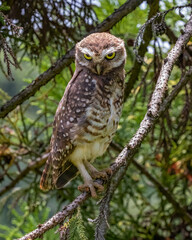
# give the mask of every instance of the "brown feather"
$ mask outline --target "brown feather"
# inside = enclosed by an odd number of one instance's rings
[[[90,187],[91,193],[95,197],[94,184],[86,166],[88,161],[92,161],[99,156],[103,155],[116,132],[122,108],[124,87],[124,67],[126,56],[126,52],[123,40],[119,39],[112,35],[107,33],[94,33],[84,39],[76,45],[76,52],[75,56],[76,70],[68,85],[56,111],[53,127],[53,132],[51,140],[51,151],[41,178],[41,189],[60,188],[77,175],[79,170],[84,180],[86,186]],[[109,60],[108,55],[110,55],[115,52],[115,57]],[[85,55],[90,55],[91,61],[86,59]]]

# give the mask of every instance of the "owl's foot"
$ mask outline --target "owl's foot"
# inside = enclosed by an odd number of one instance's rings
[[[109,176],[113,175],[112,174],[112,170],[109,168],[107,168],[101,171],[99,171],[91,164],[89,163],[91,162],[85,161],[84,162],[84,163],[92,178],[93,179],[101,179],[105,181],[106,180],[108,180]]]
[[[82,192],[86,191],[84,192],[89,192],[89,191],[91,192],[91,196],[94,198],[97,198],[96,188],[98,192],[100,192],[104,191],[104,187],[98,183],[96,182],[90,181],[86,183],[85,184],[78,186],[78,190],[82,191]]]
[[[109,168],[105,168],[107,169],[103,169],[102,171],[96,171],[98,170],[94,171],[90,171],[90,174],[93,179],[100,179],[104,180],[104,181],[109,179],[109,178],[112,174],[112,170]]]
[[[102,170],[108,175],[106,176],[111,177],[113,172],[111,168],[110,167]]]
[[[107,173],[104,171],[90,171],[90,174],[93,179],[98,179],[107,180],[108,178]]]

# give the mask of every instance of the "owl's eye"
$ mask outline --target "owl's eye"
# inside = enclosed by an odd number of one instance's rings
[[[111,60],[115,57],[116,53],[114,52],[112,53],[110,53],[105,56],[107,58],[105,59]]]
[[[84,54],[84,58],[88,60],[91,60],[92,58],[90,55],[86,54]]]

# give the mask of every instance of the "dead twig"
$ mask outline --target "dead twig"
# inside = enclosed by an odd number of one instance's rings
[[[142,142],[153,126],[160,115],[162,110],[160,107],[162,104],[165,93],[167,89],[168,80],[170,76],[173,66],[178,58],[181,54],[187,43],[192,35],[192,16],[186,25],[184,32],[178,39],[175,45],[169,53],[162,66],[158,80],[150,102],[148,110],[144,118],[141,123],[139,128],[134,136],[130,141],[128,145],[123,149],[111,167],[114,173],[112,180],[109,183],[104,197],[101,202],[99,215],[96,221],[97,221],[96,229],[95,234],[95,239],[98,240],[105,239],[104,236],[106,232],[107,228],[107,224],[105,220],[106,216],[109,217],[109,204],[113,196],[115,190],[122,179],[125,173],[127,168],[132,161],[134,155],[140,146]],[[185,215],[185,220],[189,221],[192,225],[192,217],[188,215]],[[190,69],[184,77],[189,77],[192,72],[192,67]],[[165,103],[169,106],[170,101]]]
[[[33,162],[27,166],[24,170],[22,170],[16,178],[11,181],[11,183],[6,186],[1,190],[0,191],[0,196],[1,196],[11,189],[21,180],[31,171],[37,168],[39,168],[46,162],[48,155],[48,153],[44,154],[41,158],[37,159],[37,161]]]
[[[176,97],[178,93],[181,89],[187,82],[192,73],[192,66],[189,70],[183,77],[168,97],[163,101],[164,94],[166,90],[168,80],[172,70],[173,66],[192,34],[192,17],[191,17],[185,28],[184,34],[180,36],[172,50],[169,53],[162,67],[151,101],[151,103],[147,112],[136,133],[130,141],[128,145],[124,148],[116,159],[114,163],[111,167],[113,174],[111,179],[108,185],[106,193],[104,197],[101,202],[100,209],[100,213],[97,219],[97,224],[96,228],[95,237],[98,240],[105,239],[104,235],[108,227],[107,222],[109,215],[109,203],[113,195],[116,188],[123,177],[128,167],[131,162],[134,155],[144,139],[156,122],[161,115],[169,106],[172,100]],[[64,220],[70,214],[81,204],[90,196],[89,193],[83,193],[76,198],[73,202],[68,205],[61,211],[56,214],[50,219],[46,223],[42,224],[35,230],[19,239],[17,240],[24,240],[35,239]],[[192,224],[192,217],[184,212],[184,219]]]
[[[69,51],[46,71],[37,77],[35,80],[19,93],[12,98],[3,105],[0,109],[0,118],[4,118],[7,114],[13,110],[19,105],[21,104],[32,96],[44,85],[45,85],[53,78],[58,74],[66,67],[70,65],[74,59],[74,53],[75,47],[72,47],[70,51]],[[108,17],[105,20],[89,33],[89,34],[95,32],[102,32],[110,30],[112,27],[124,17],[131,12],[145,0],[128,0],[118,9]]]

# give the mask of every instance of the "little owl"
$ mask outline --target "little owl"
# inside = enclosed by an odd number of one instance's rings
[[[52,188],[61,188],[69,181],[75,177],[79,171],[85,183],[79,186],[79,190],[83,191],[90,190],[92,197],[96,197],[96,189],[102,192],[103,186],[92,180],[99,178],[107,178],[107,171],[99,171],[90,163],[96,158],[104,154],[110,143],[116,131],[121,113],[123,101],[124,83],[124,66],[126,58],[126,52],[123,40],[120,39],[108,33],[93,33],[76,44],[75,62],[76,66],[75,72],[67,87],[56,112],[53,127],[53,132],[50,145],[50,153],[44,170],[41,179],[40,188],[44,190],[48,190]]]

